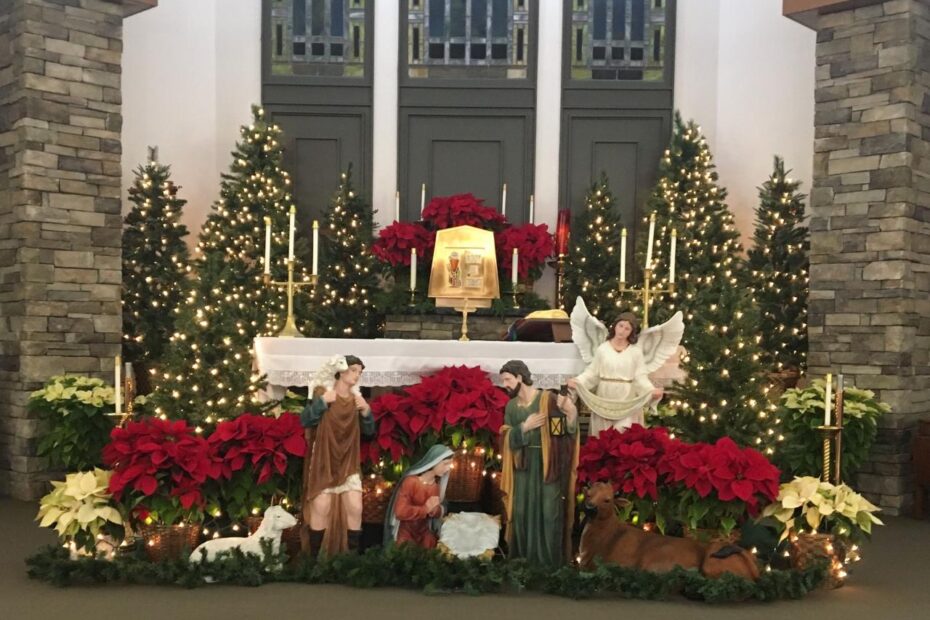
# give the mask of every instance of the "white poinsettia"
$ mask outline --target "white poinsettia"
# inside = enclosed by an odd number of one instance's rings
[[[802,529],[805,524],[813,531],[835,531],[842,535],[856,536],[860,531],[869,535],[873,524],[883,524],[875,514],[880,509],[867,500],[846,484],[836,485],[811,477],[798,477],[791,481],[781,485],[776,501],[763,510],[762,517],[772,517],[784,525],[782,540],[793,531]]]
[[[97,408],[102,408],[114,404],[115,396],[114,389],[99,378],[71,375],[58,375],[50,378],[48,383],[41,389],[30,393],[30,401],[44,401],[60,414],[67,417],[72,410],[72,404],[82,404]]]
[[[64,542],[73,542],[89,551],[93,550],[98,535],[112,534],[113,526],[123,526],[122,514],[114,507],[108,488],[111,475],[110,471],[97,468],[91,471],[68,474],[64,481],[52,481],[53,490],[40,500],[40,508],[36,518],[42,527],[53,527]]]

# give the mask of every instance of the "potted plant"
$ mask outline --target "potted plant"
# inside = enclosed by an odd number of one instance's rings
[[[649,428],[636,424],[622,431],[612,428],[607,429],[587,440],[580,450],[577,477],[579,486],[601,481],[611,483],[616,493],[629,502],[620,515],[626,520],[633,520],[646,527],[653,522],[662,533],[666,530],[670,514],[670,507],[674,503],[678,490],[666,484],[660,471],[666,454],[682,442],[669,438],[667,430],[661,427]]]
[[[700,443],[690,444],[679,442],[668,451],[659,468],[670,485],[682,485],[673,514],[684,526],[686,535],[706,542],[712,539],[737,540],[738,536],[735,530],[747,517],[757,515],[762,507],[775,499],[778,492],[779,470],[759,452],[750,448],[741,448],[726,436],[713,444]]]
[[[37,455],[47,457],[51,467],[71,471],[89,470],[101,464],[101,453],[108,440],[109,434],[114,425],[114,418],[108,415],[114,408],[114,390],[100,379],[83,376],[67,376],[61,375],[52,377],[43,388],[31,393],[27,405],[29,411],[39,415],[48,426],[38,443]]]
[[[109,490],[125,512],[141,524],[141,529],[150,557],[155,560],[181,556],[185,548],[193,550],[198,539],[205,501],[203,490],[206,481],[220,476],[221,466],[212,456],[207,441],[187,425],[186,421],[170,421],[157,418],[146,418],[137,422],[130,422],[123,428],[113,429],[110,442],[103,450],[104,462],[113,469]]]
[[[762,516],[781,530],[781,539],[789,539],[792,564],[797,568],[803,569],[817,558],[826,558],[831,562],[826,585],[834,587],[842,585],[845,574],[845,564],[858,559],[858,546],[870,538],[873,524],[883,524],[875,514],[879,509],[847,485],[834,485],[814,477],[797,477],[791,481],[781,485],[777,499],[763,510]]]
[[[825,396],[825,384],[823,380],[815,380],[808,387],[787,390],[781,397],[780,412],[785,440],[781,443],[775,457],[776,463],[787,476],[818,476],[822,468],[821,452],[822,434],[816,429],[822,424]],[[841,467],[844,477],[851,477],[867,459],[872,445],[877,434],[878,420],[882,415],[891,411],[889,404],[876,400],[874,392],[846,386],[843,392],[843,445]]]
[[[209,484],[217,487],[215,495],[229,519],[235,522],[257,516],[259,524],[264,510],[276,499],[286,505],[296,507],[299,501],[303,461],[307,448],[303,427],[297,414],[286,412],[277,417],[247,414],[220,423],[208,439],[212,460],[218,463],[220,469],[219,476]]]
[[[117,546],[124,536],[124,524],[122,516],[113,503],[108,489],[112,472],[96,468],[91,471],[68,474],[63,481],[52,481],[53,490],[40,500],[40,508],[36,519],[40,521],[40,526],[54,528],[63,544],[70,550],[72,558],[81,555],[95,556],[101,553],[104,558],[111,559]]]
[[[395,470],[402,471],[414,459],[420,458],[433,444],[441,443],[457,450],[446,496],[451,501],[478,501],[487,465],[493,462],[504,410],[508,399],[505,393],[493,384],[487,374],[478,367],[453,366],[424,377],[420,383],[406,388],[401,393],[389,393],[372,400],[372,410],[378,423],[378,435],[363,447],[363,459],[370,463],[389,461]]]

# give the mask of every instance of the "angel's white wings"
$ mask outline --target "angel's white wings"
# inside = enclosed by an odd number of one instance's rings
[[[579,296],[570,317],[570,322],[572,330],[572,339],[578,348],[582,358],[587,365],[593,361],[598,346],[606,340],[608,329],[601,321],[589,313],[583,299]]]
[[[341,355],[334,355],[316,371],[310,379],[308,386],[308,398],[312,398],[316,388],[321,387],[325,390],[329,390],[333,388],[335,383],[335,373],[348,370],[348,366],[345,357]]]
[[[636,345],[641,348],[648,374],[658,370],[677,350],[684,332],[683,314],[679,310],[667,321],[660,325],[648,328],[640,334]]]

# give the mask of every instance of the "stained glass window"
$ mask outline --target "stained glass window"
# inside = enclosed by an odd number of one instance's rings
[[[365,49],[366,11],[371,0],[272,0],[271,17],[271,54],[272,74],[279,75],[342,77],[363,77],[365,69]]]
[[[529,0],[407,0],[407,56],[409,77],[413,77],[526,79],[529,50]]]
[[[566,0],[572,4],[570,37],[571,77],[577,80],[616,80],[661,81],[664,77],[666,22],[666,3],[661,0]]]

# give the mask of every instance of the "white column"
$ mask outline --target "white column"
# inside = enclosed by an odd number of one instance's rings
[[[559,203],[561,106],[562,88],[562,78],[563,0],[546,0],[539,3],[539,29],[536,49],[538,57],[537,75],[535,172],[534,176],[535,216],[537,224],[548,224],[551,232],[555,232]],[[554,301],[555,278],[553,270],[547,267],[534,289],[537,293]]]
[[[382,227],[394,220],[394,197],[397,186],[398,130],[398,69],[399,13],[397,2],[373,2],[375,33],[367,33],[374,37],[373,76],[372,204],[376,212],[376,224]],[[401,194],[401,203],[408,203],[412,197]]]

